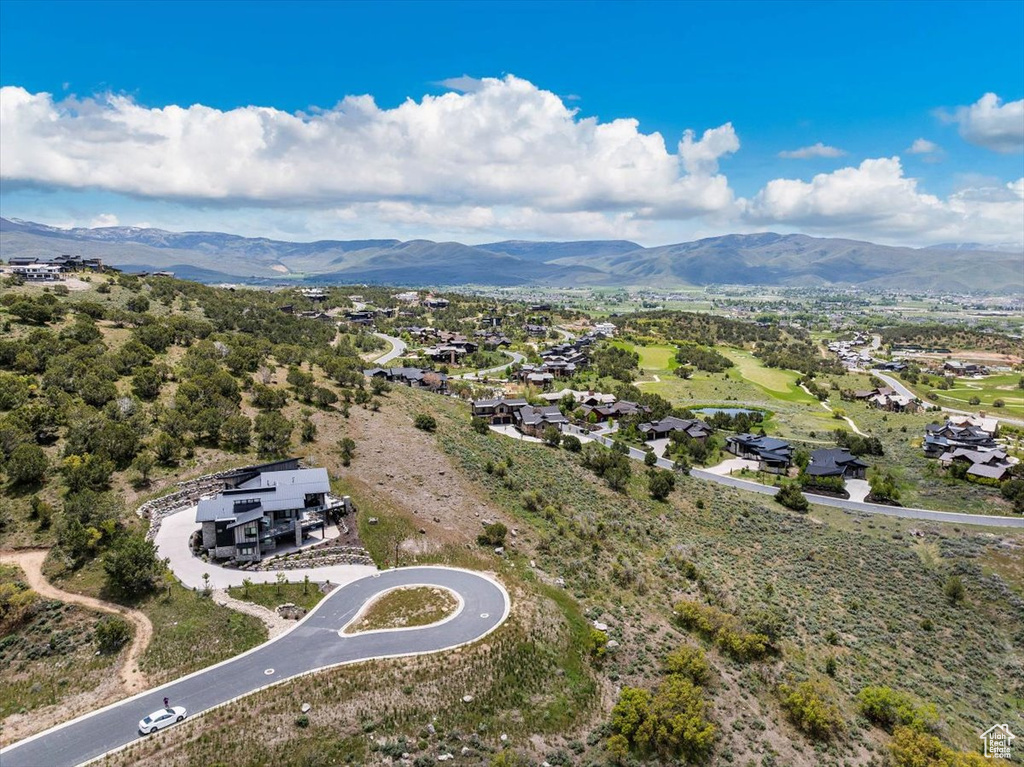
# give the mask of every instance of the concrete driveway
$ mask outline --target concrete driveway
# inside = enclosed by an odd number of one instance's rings
[[[176,577],[186,586],[193,588],[203,588],[205,584],[203,575],[208,573],[210,588],[223,588],[242,585],[243,579],[250,578],[254,583],[275,582],[277,570],[253,571],[239,570],[204,561],[193,555],[187,543],[193,531],[200,529],[201,525],[195,522],[195,507],[193,506],[164,518],[154,541],[160,558],[167,558]],[[367,565],[332,565],[323,567],[281,570],[291,582],[302,581],[307,574],[312,582],[329,581],[334,584],[346,584],[377,572],[375,567]]]
[[[289,632],[232,659],[106,707],[0,750],[0,763],[5,767],[68,767],[89,761],[140,739],[136,726],[142,717],[162,707],[165,695],[173,706],[185,706],[190,718],[268,686],[323,669],[370,659],[437,652],[477,641],[505,621],[511,605],[503,586],[481,574],[449,568],[419,567],[385,571],[335,590]],[[429,626],[345,635],[338,633],[368,601],[390,588],[429,584],[454,591],[462,601],[462,608],[453,618]]]

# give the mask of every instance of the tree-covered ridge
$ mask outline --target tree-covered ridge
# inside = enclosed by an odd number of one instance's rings
[[[946,349],[951,351],[969,349],[1010,354],[1020,354],[1020,341],[1000,333],[986,332],[978,328],[940,324],[902,324],[891,327],[882,328],[879,332],[884,344],[892,346],[919,346],[926,349]]]
[[[758,342],[780,340],[782,335],[778,327],[761,325],[708,314],[665,310],[634,313],[611,318],[615,325],[623,331],[644,335],[655,335],[669,340],[690,341],[703,346],[712,346],[719,344],[741,347]]]
[[[361,329],[339,334],[336,325],[298,316],[294,308],[313,305],[299,293],[220,289],[169,278],[120,275],[113,279],[96,276],[97,286],[83,300],[65,290],[33,290],[10,283],[0,300],[3,337],[0,344],[0,464],[12,502],[0,514],[0,535],[20,535],[56,543],[69,566],[78,567],[102,555],[112,591],[137,591],[153,581],[158,569],[152,547],[127,525],[121,500],[113,490],[127,485],[145,489],[154,471],[168,471],[200,449],[273,457],[289,451],[297,424],[302,439],[315,439],[315,427],[306,415],[296,424],[281,411],[291,401],[322,409],[373,396],[363,390],[361,350],[377,348],[382,342]]]

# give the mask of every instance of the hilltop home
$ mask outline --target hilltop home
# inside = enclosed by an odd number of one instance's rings
[[[539,438],[543,438],[544,432],[548,427],[553,426],[561,430],[561,426],[570,422],[561,412],[557,405],[538,407],[526,405],[515,412],[514,416],[516,428],[522,433]]]
[[[764,436],[757,436],[745,433],[729,436],[726,441],[726,450],[731,453],[741,458],[758,461],[759,469],[766,472],[778,474],[786,474],[791,464],[794,450],[788,442],[775,438]]]
[[[1010,459],[1003,450],[996,449],[984,450],[973,450],[965,448],[957,448],[943,454],[939,458],[940,464],[947,469],[954,463],[963,463],[968,464],[967,475],[970,478],[1000,481],[1006,479],[1015,464],[1016,459]]]
[[[61,275],[62,269],[60,266],[47,263],[33,263],[25,265],[12,265],[11,270],[13,274],[23,277],[26,281],[43,282],[47,281],[51,282],[63,279]]]
[[[500,398],[477,400],[472,403],[472,416],[484,419],[490,424],[497,425],[514,423],[516,413],[519,409],[528,405],[526,399],[516,398]]]
[[[927,457],[938,457],[945,453],[958,448],[966,448],[974,450],[993,449],[996,445],[993,434],[977,426],[971,425],[958,425],[949,420],[944,425],[930,424],[925,426],[924,447],[924,452]]]
[[[265,554],[274,551],[280,541],[292,541],[299,547],[305,534],[317,528],[324,529],[326,512],[344,509],[344,502],[330,496],[330,482],[325,468],[304,469],[298,468],[298,459],[287,460],[244,468],[223,476],[224,489],[212,497],[201,499],[198,504],[195,521],[202,524],[202,546],[212,557],[247,562],[260,562]]]
[[[556,392],[546,392],[539,395],[539,396],[550,403],[557,403],[570,394],[574,400],[574,407],[594,407],[600,405],[610,405],[616,402],[616,397],[611,394],[602,393],[591,391],[580,391],[567,388],[564,388]]]
[[[389,382],[402,384],[414,388],[423,388],[440,393],[446,393],[448,389],[448,375],[428,369],[423,369],[415,367],[399,367],[383,368],[377,367],[362,371],[365,376],[371,378],[382,378]]]
[[[808,465],[805,470],[808,475],[815,477],[839,477],[845,479],[865,479],[868,464],[851,454],[846,448],[824,448],[812,451]]]
[[[601,404],[594,406],[581,406],[587,416],[594,412],[599,422],[614,419],[619,419],[629,416],[645,414],[650,412],[650,408],[628,400],[621,400],[610,404]]]
[[[644,434],[647,441],[668,437],[674,432],[681,432],[697,442],[704,443],[713,431],[706,422],[694,419],[681,419],[674,416],[669,416],[658,421],[641,423],[638,428],[640,432]]]

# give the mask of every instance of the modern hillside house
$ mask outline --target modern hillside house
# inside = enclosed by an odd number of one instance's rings
[[[200,499],[195,521],[202,524],[202,548],[217,559],[233,559],[240,562],[258,562],[268,553],[274,551],[282,541],[301,545],[303,535],[315,529],[323,529],[328,512],[344,509],[344,501],[329,496],[330,484],[326,468],[299,469],[298,459],[288,459],[277,462],[248,467],[223,476],[224,489],[212,497]]]
[[[851,454],[846,448],[824,448],[811,451],[810,460],[805,472],[812,477],[836,477],[846,479],[864,479],[869,465]]]
[[[794,450],[788,442],[775,438],[744,433],[731,436],[726,439],[726,450],[741,458],[758,461],[759,470],[771,473],[786,474],[792,462]]]

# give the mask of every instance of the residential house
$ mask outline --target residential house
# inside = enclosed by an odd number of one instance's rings
[[[568,395],[572,396],[576,406],[583,407],[594,407],[600,405],[610,405],[616,402],[616,398],[614,395],[590,391],[580,391],[567,388],[564,388],[558,391],[544,393],[538,396],[550,403],[558,403]]]
[[[448,375],[431,370],[415,367],[399,367],[383,368],[377,367],[362,371],[366,377],[381,378],[389,382],[405,385],[414,388],[422,388],[439,393],[446,393],[448,389]]]
[[[553,405],[541,407],[526,405],[517,410],[514,415],[514,422],[519,431],[530,436],[542,438],[546,429],[552,426],[560,430],[563,425],[569,423],[569,419],[563,415],[557,405]]]
[[[952,415],[947,418],[947,422],[959,427],[971,426],[987,433],[994,437],[999,436],[999,422],[998,418],[986,416],[985,412],[980,412],[975,415]]]
[[[472,402],[472,417],[482,418],[492,425],[511,424],[515,422],[515,415],[518,410],[528,405],[526,399],[516,398],[500,398],[477,400]]]
[[[743,433],[726,437],[726,451],[745,459],[758,461],[760,471],[778,474],[786,474],[791,465],[794,449],[788,442],[780,439]]]
[[[1001,449],[975,450],[964,448],[956,448],[945,453],[939,457],[940,464],[947,469],[955,462],[968,464],[967,476],[971,478],[1001,481],[1007,478],[1017,459],[1012,459]]]
[[[63,279],[61,275],[62,270],[60,266],[46,263],[34,263],[25,265],[13,265],[11,271],[16,275],[23,277],[26,281],[41,282],[52,282],[59,281]]]
[[[864,479],[869,464],[854,456],[845,448],[821,448],[811,452],[809,463],[805,470],[808,475],[815,477],[839,477],[845,479]]]
[[[296,458],[281,461],[241,469],[223,477],[224,489],[213,496],[201,499],[198,504],[195,521],[201,524],[202,546],[212,557],[247,562],[258,562],[268,553],[274,551],[280,542],[293,542],[297,547],[310,531],[324,528],[326,513],[345,509],[344,501],[330,496],[330,481],[325,468],[300,469]]]
[[[617,420],[626,417],[643,415],[650,412],[650,408],[628,400],[620,400],[609,404],[600,404],[592,406],[582,406],[586,417],[589,417],[590,413],[595,413],[598,421]]]
[[[448,341],[437,344],[432,347],[423,350],[422,354],[435,360],[454,364],[465,356],[476,352],[479,348],[478,344],[460,335],[452,335]]]
[[[929,424],[925,426],[924,446],[924,452],[926,456],[935,458],[957,448],[966,448],[975,450],[994,449],[996,445],[993,434],[977,426],[971,425],[957,425],[950,420],[943,424]]]
[[[964,377],[989,375],[989,370],[986,366],[968,362],[963,362],[955,360],[946,360],[943,365],[943,372],[951,375]]]
[[[669,437],[674,432],[681,432],[697,442],[704,443],[714,430],[706,423],[696,419],[683,419],[672,416],[668,416],[658,421],[641,423],[638,427],[639,431],[644,434],[646,441]]]

